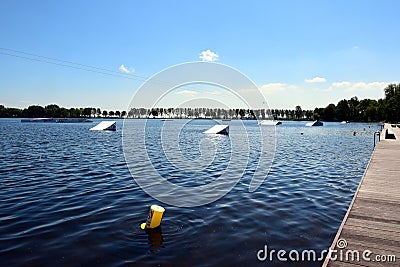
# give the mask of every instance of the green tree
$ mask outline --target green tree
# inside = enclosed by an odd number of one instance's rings
[[[335,121],[336,113],[336,106],[333,104],[329,104],[328,106],[324,108],[323,113],[323,119],[327,121]]]
[[[295,117],[298,121],[299,120],[303,117],[303,113],[302,109],[300,105],[299,105],[295,107]]]
[[[377,121],[384,121],[385,119],[385,103],[384,99],[379,99],[377,102],[378,116]]]
[[[37,105],[34,105],[30,106],[26,109],[23,110],[23,116],[29,118],[47,117],[46,116],[46,114],[45,109],[41,106]]]
[[[307,110],[305,114],[307,120],[311,120],[313,113],[311,110]]]
[[[6,118],[8,117],[8,113],[6,107],[5,109],[4,105],[0,105],[0,117],[2,118]]]
[[[336,116],[337,120],[342,121],[348,121],[349,119],[349,115],[350,111],[348,102],[345,98],[344,100],[339,101],[336,107]]]
[[[374,119],[375,119],[377,111],[376,109],[377,103],[375,100],[368,99],[364,99],[360,101],[357,107],[359,114],[359,121],[371,121]],[[368,113],[367,115],[367,111],[368,109]]]
[[[385,94],[384,105],[384,109],[385,117],[386,121],[393,123],[396,123],[400,121],[400,84],[389,84],[384,90]]]
[[[349,119],[352,121],[358,121],[359,113],[358,107],[359,101],[357,97],[355,96],[348,100],[349,108]]]
[[[245,110],[244,109],[240,109],[239,111],[240,119],[243,119],[245,116]]]
[[[364,120],[370,122],[375,122],[380,120],[378,105],[378,102],[374,100],[372,101],[371,101],[365,110],[364,115]]]
[[[92,113],[92,111],[93,109],[89,107],[85,108],[84,107],[82,114],[83,116],[87,117],[91,117]]]
[[[64,108],[65,107],[61,107],[59,110],[59,117],[61,118],[65,118],[70,117],[70,113],[69,113],[68,109]]]
[[[18,108],[8,108],[6,109],[8,114],[7,118],[8,117],[14,117],[19,118],[17,117],[22,117],[22,110]]]
[[[61,111],[59,106],[55,104],[51,104],[44,107],[45,111],[47,117],[54,117],[52,118],[62,117],[61,114],[60,110]]]
[[[82,114],[81,112],[83,111],[79,108],[70,108],[69,111],[69,117],[76,118],[81,116]]]
[[[316,120],[320,120],[322,119],[323,121],[323,113],[324,109],[322,108],[315,108],[313,114],[313,119]]]

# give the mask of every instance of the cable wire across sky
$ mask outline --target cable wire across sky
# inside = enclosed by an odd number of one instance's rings
[[[112,70],[75,62],[53,58],[36,54],[25,52],[7,48],[0,47],[0,55],[3,55],[33,61],[49,64],[65,67],[77,69],[85,71],[107,75],[128,79],[142,81],[146,81],[149,77],[144,76],[135,74],[127,73],[123,73]]]

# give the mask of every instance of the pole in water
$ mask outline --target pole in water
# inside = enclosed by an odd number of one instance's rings
[[[158,205],[152,205],[150,208],[146,222],[141,224],[140,227],[142,229],[156,228],[156,227],[160,226],[163,215],[163,214],[165,210],[164,208]]]

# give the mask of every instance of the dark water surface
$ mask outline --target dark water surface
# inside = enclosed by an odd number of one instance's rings
[[[178,208],[161,203],[145,193],[133,179],[126,165],[121,142],[123,120],[117,121],[117,132],[88,131],[96,124],[39,124],[25,123],[12,119],[0,119],[0,259],[3,266],[180,266],[320,266],[322,262],[299,262],[259,261],[256,253],[266,245],[269,249],[298,250],[313,249],[319,252],[329,247],[345,213],[370,158],[373,148],[373,132],[379,128],[370,124],[351,123],[343,125],[336,123],[327,123],[322,127],[305,128],[305,122],[288,122],[277,127],[277,149],[272,168],[267,178],[255,192],[248,192],[252,165],[257,153],[250,157],[249,170],[232,190],[222,198],[204,206],[192,208]],[[211,181],[226,165],[227,158],[217,159],[209,169],[202,174],[185,177],[167,164],[161,152],[160,159],[155,162],[166,175],[170,175],[173,182],[194,186]],[[140,229],[139,225],[146,220],[148,208],[153,204],[163,205],[166,210],[161,229],[147,232]],[[197,137],[201,135],[201,131],[211,125],[213,121],[194,121],[181,133],[180,140],[184,145],[198,147]],[[194,160],[198,155],[198,149],[189,150],[184,153],[188,160]],[[165,123],[154,119],[150,124],[156,131]],[[144,122],[129,119],[126,123],[134,127]],[[257,127],[256,121],[245,121],[248,128]],[[148,152],[156,157],[158,149]],[[136,169],[140,173],[140,159]],[[234,127],[235,121],[227,122]]]

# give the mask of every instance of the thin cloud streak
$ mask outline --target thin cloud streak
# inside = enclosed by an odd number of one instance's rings
[[[119,70],[123,73],[128,74],[130,74],[135,71],[133,69],[131,70],[127,68],[124,64],[120,64],[122,65],[119,67]]]
[[[176,92],[177,95],[183,95],[190,96],[194,96],[198,94],[198,92],[191,90],[184,90]]]
[[[308,83],[323,83],[327,81],[326,78],[320,77],[315,77],[311,79],[305,79],[305,82]]]

